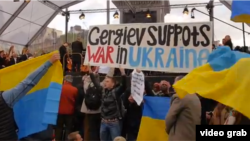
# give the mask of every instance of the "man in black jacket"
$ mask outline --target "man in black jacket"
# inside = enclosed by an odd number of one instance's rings
[[[131,88],[127,88],[127,89],[124,93],[123,98],[123,102],[125,106],[126,110],[127,108],[126,120],[123,125],[125,126],[124,129],[126,133],[125,134],[127,140],[130,141],[136,141],[138,134],[140,126],[143,109],[143,102],[139,107],[137,104],[134,100],[132,96],[131,95]],[[144,84],[145,86],[145,91],[147,96],[155,96],[149,83],[146,79]]]
[[[126,75],[124,69],[120,68],[120,70],[122,77],[121,84],[116,84],[115,79],[112,77],[106,77],[104,83],[104,87],[99,84],[95,79],[94,73],[90,72],[90,77],[95,87],[97,87],[102,93],[101,117],[101,122],[100,137],[101,141],[105,141],[114,140],[116,137],[121,136],[121,125],[122,119],[124,116],[124,110],[121,104],[122,102],[120,97],[124,92],[126,89]]]
[[[67,68],[67,58],[68,58],[67,54],[68,52],[67,51],[68,43],[64,43],[59,49],[60,57],[61,58],[60,61],[63,67],[64,71],[65,71],[69,70]]]
[[[80,71],[82,56],[81,57],[83,50],[83,45],[81,41],[80,37],[78,37],[77,40],[72,43],[72,70],[73,72]]]

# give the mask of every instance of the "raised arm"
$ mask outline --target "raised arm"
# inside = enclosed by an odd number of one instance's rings
[[[50,58],[50,60],[45,63],[41,66],[35,71],[28,76],[28,77],[15,87],[11,89],[6,91],[2,93],[3,98],[8,106],[12,108],[15,104],[16,103],[32,89],[40,80],[48,70],[53,63],[60,59],[60,55],[57,53]]]
[[[102,86],[100,85],[99,76],[97,73],[98,76],[97,79],[95,75],[97,75],[93,73],[91,68],[88,64],[89,75],[90,73],[90,78],[96,88],[97,86],[98,89],[102,89]]]

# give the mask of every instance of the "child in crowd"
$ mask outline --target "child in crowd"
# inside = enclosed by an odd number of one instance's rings
[[[125,141],[127,140],[123,137],[119,136],[120,137],[117,137],[113,140],[116,141]]]

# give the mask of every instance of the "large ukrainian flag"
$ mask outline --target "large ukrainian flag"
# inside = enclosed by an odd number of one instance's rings
[[[140,128],[138,136],[137,141],[166,141],[168,140],[168,136],[165,129],[166,129],[165,118],[170,107],[170,98],[160,97],[145,97],[144,99],[144,103],[143,116],[142,116]]]
[[[60,61],[58,61],[52,65],[48,71],[34,88],[28,92],[26,96],[22,98],[19,102],[14,105],[14,110],[15,120],[19,129],[19,139],[27,136],[47,129],[48,124],[56,124],[57,116],[59,105],[62,84],[63,78],[63,73]],[[3,91],[13,88],[17,85],[23,80],[31,73],[34,71],[47,61],[48,61],[54,52],[49,54],[38,57],[7,68],[0,71],[0,90]]]
[[[219,47],[213,52],[209,55],[207,64],[197,68],[192,71],[186,76],[175,84],[173,86],[179,97],[183,98],[185,95],[197,93],[201,96],[207,98],[212,99],[231,107],[235,109],[243,114],[249,118],[250,118],[250,110],[249,105],[250,93],[249,95],[250,89],[250,54],[243,53],[236,51],[231,51],[229,47]]]
[[[250,23],[250,1],[248,0],[233,0],[232,3],[231,12],[232,10],[231,19],[231,20],[235,22]]]

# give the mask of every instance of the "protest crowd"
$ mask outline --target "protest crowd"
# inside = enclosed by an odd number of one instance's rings
[[[86,65],[87,70],[82,77],[82,83],[77,84],[73,84],[73,76],[69,74],[64,76],[56,125],[52,125],[48,126],[47,130],[36,133],[20,139],[24,141],[39,141],[52,140],[59,141],[63,140],[76,141],[109,141],[113,140],[118,141],[133,141],[137,140],[143,113],[144,99],[134,99],[131,92],[136,92],[131,84],[140,83],[143,87],[144,96],[155,97],[166,97],[170,98],[170,107],[165,119],[165,132],[168,136],[169,141],[194,141],[196,136],[196,125],[250,125],[250,120],[243,114],[230,107],[213,100],[202,97],[197,94],[189,95],[181,99],[175,93],[171,88],[174,83],[183,79],[184,75],[177,76],[173,84],[164,79],[151,85],[150,77],[148,80],[140,69],[126,70],[123,68],[110,68],[102,82],[99,77],[104,75],[98,73],[99,67],[95,67]],[[15,104],[30,90],[36,85],[43,76],[56,61],[60,60],[63,65],[65,71],[70,71],[67,67],[68,59],[63,60],[64,56],[70,55],[67,53],[68,43],[64,43],[59,50],[60,54],[55,53],[51,58],[38,69],[31,74],[15,88],[0,93],[0,105],[1,109],[0,118],[0,140],[17,140],[17,135],[18,129],[15,124],[14,115],[12,109]],[[0,63],[1,69],[31,59],[33,55],[29,52],[28,48],[24,48],[22,55],[18,58],[12,45],[8,53],[0,52]],[[83,57],[73,54],[71,57],[73,64],[70,70],[75,71],[80,71],[80,69]],[[81,41],[77,40],[71,44],[73,53],[80,53],[84,52]],[[230,36],[226,35],[221,46],[226,46],[233,50],[233,45]],[[247,47],[235,47],[234,50],[242,52],[249,53]],[[160,75],[168,75],[168,73],[160,73]],[[144,74],[153,74],[146,71]],[[115,74],[120,79],[114,78]],[[133,79],[138,79],[135,83]],[[217,48],[213,47],[214,51]],[[136,74],[143,74],[137,76]],[[135,78],[136,76],[141,78]],[[131,77],[131,79],[126,78]]]
[[[6,52],[3,50],[0,51],[0,69],[10,66],[11,66],[20,62],[25,61],[31,59],[35,57],[37,57],[37,53],[30,53],[29,49],[26,47],[24,47],[21,54],[17,54],[16,50],[15,52],[15,48],[16,47],[12,46],[10,47],[8,52]],[[43,55],[46,53],[42,52],[41,55]]]

